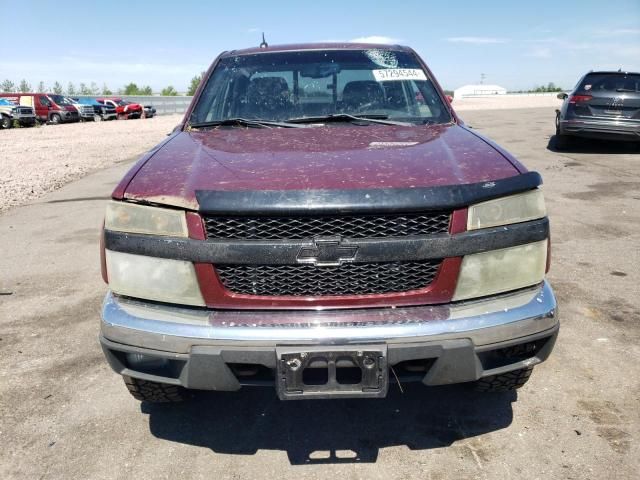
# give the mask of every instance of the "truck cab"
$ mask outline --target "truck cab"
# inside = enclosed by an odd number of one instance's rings
[[[0,98],[0,128],[5,129],[12,128],[16,122],[19,126],[28,127],[36,125],[36,117],[34,111],[31,107],[20,106],[11,101],[6,98]]]

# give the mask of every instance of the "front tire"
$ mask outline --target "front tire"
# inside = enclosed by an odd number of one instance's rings
[[[475,382],[475,389],[480,392],[505,392],[521,388],[529,379],[533,370],[533,367],[529,367],[517,370],[516,370],[502,374],[489,376],[481,379]]]
[[[58,114],[52,114],[50,118],[50,122],[55,125],[60,124],[62,120],[60,115]]]
[[[133,377],[123,376],[125,384],[130,393],[135,399],[152,403],[175,403],[184,401],[186,397],[184,388],[178,386],[132,378]]]
[[[103,119],[99,114],[95,114],[93,118],[94,122],[99,122],[103,120]]]
[[[9,129],[13,127],[13,123],[12,119],[8,116],[4,115],[2,115],[0,121],[0,128],[3,129]]]

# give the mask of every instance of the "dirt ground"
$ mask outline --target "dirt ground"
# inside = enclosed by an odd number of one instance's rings
[[[255,388],[227,394],[203,393],[187,404],[164,406],[141,404],[129,396],[120,378],[108,368],[98,344],[100,302],[106,290],[99,273],[98,234],[106,197],[129,165],[124,163],[96,172],[26,206],[13,208],[0,217],[0,479],[108,479],[123,478],[176,479],[302,478],[531,479],[637,479],[640,466],[640,152],[632,147],[585,142],[569,152],[555,152],[547,146],[553,131],[553,107],[516,110],[463,112],[468,123],[508,148],[531,169],[541,171],[551,220],[553,247],[550,280],[557,292],[562,328],[551,359],[537,367],[529,383],[516,393],[477,395],[460,386],[429,388],[414,384],[402,394],[394,388],[384,400],[279,402],[272,389]]]
[[[30,128],[16,128],[0,131],[0,206],[0,212],[35,199],[93,171],[127,161],[158,143],[160,137],[180,122],[182,115],[167,115],[145,119],[79,123],[55,125],[46,125]]]

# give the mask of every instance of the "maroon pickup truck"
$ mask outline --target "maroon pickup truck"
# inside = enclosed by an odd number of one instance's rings
[[[315,44],[257,48],[223,53],[213,62],[182,122],[167,139],[143,156],[122,179],[107,207],[102,243],[103,276],[110,288],[103,305],[100,341],[110,366],[122,376],[135,399],[150,401],[181,401],[189,389],[235,391],[246,385],[273,385],[280,399],[384,397],[391,383],[420,381],[427,386],[468,382],[484,392],[522,387],[534,367],[550,355],[559,329],[555,297],[544,277],[549,267],[549,226],[538,172],[530,172],[506,151],[470,129],[456,115],[430,71],[414,51],[407,47],[363,44]]]

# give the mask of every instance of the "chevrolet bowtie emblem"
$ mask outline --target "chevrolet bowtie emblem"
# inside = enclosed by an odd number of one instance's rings
[[[324,238],[318,238],[314,239],[314,246],[302,247],[298,253],[296,259],[298,263],[308,264],[312,264],[316,266],[339,266],[346,262],[350,262],[354,260],[359,246],[351,245],[344,245],[340,237],[326,237]]]

